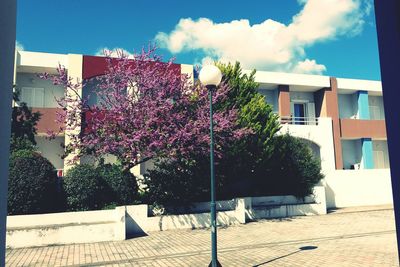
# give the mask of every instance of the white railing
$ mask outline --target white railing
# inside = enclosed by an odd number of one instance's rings
[[[300,125],[318,125],[318,118],[312,117],[301,117],[285,116],[281,116],[280,119],[281,124],[285,124]]]

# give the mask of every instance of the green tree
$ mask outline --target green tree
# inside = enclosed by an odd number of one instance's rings
[[[41,117],[40,112],[32,112],[32,109],[28,107],[26,103],[20,101],[20,91],[16,88],[13,94],[13,99],[17,104],[14,108],[13,106],[12,114],[11,129],[12,139],[16,139],[10,142],[21,145],[23,143],[27,140],[34,145],[36,145],[35,136],[37,132],[37,124]],[[11,147],[12,150],[15,147]]]
[[[218,164],[217,170],[220,174],[218,178],[225,180],[224,191],[222,194],[228,196],[230,191],[240,195],[246,195],[251,194],[253,182],[265,175],[262,170],[269,160],[273,150],[273,138],[280,129],[279,116],[273,112],[272,106],[266,102],[265,96],[258,92],[259,85],[255,80],[256,69],[252,71],[248,74],[244,74],[238,61],[234,65],[230,64],[216,63],[223,73],[223,81],[227,82],[233,89],[229,97],[230,103],[222,108],[237,108],[239,112],[239,121],[242,127],[248,128],[252,130],[253,134],[232,144],[226,152],[224,157]]]

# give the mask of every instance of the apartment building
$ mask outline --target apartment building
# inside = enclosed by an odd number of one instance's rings
[[[381,82],[377,81],[337,78],[326,76],[257,71],[255,80],[260,84],[259,91],[273,107],[274,111],[280,115],[282,125],[281,134],[286,132],[303,139],[309,144],[315,156],[321,159],[321,165],[325,178],[323,182],[326,188],[328,207],[386,204],[392,202],[387,141]],[[63,95],[64,89],[37,77],[37,73],[56,73],[56,68],[60,64],[66,67],[70,77],[80,80],[88,79],[103,74],[106,68],[106,60],[102,57],[71,54],[58,54],[18,51],[16,57],[15,84],[21,91],[21,100],[27,103],[35,111],[39,111],[42,115],[38,128],[37,142],[39,151],[52,162],[57,169],[64,170],[70,167],[60,156],[63,152],[62,146],[68,144],[68,134],[64,134],[51,141],[46,139],[46,130],[57,129],[61,126],[55,123],[55,113],[58,107],[55,98]],[[181,72],[196,75],[192,65],[176,64]],[[135,169],[135,174],[141,174],[149,166],[143,165]],[[81,89],[82,96],[90,94],[90,86]]]

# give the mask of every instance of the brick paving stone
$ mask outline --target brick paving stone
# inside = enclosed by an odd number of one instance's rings
[[[241,267],[250,266],[258,267],[283,266],[329,267],[342,266],[346,267],[369,266],[374,267],[399,266],[397,249],[394,216],[393,209],[360,211],[356,209],[351,212],[335,212],[321,216],[311,216],[269,220],[263,220],[242,225],[220,228],[218,232],[218,254],[219,260],[223,266]],[[106,242],[17,249],[8,249],[6,253],[6,266],[147,266],[169,266],[174,267],[185,266],[208,266],[210,259],[210,232],[208,228],[201,230],[184,230],[153,232],[145,236],[117,242]]]

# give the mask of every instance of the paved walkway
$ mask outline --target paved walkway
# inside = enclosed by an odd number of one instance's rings
[[[332,213],[322,216],[311,216],[277,220],[266,220],[220,229],[218,233],[218,255],[222,266],[244,267],[249,266],[281,266],[285,267],[296,266],[306,267],[337,266],[347,266],[351,267],[366,266],[380,267],[391,266],[399,266],[396,241],[394,214],[392,209],[383,209],[364,211],[350,209]],[[109,242],[43,247],[39,248],[9,249],[6,256],[7,266],[159,266],[200,266],[208,266],[210,258],[210,230],[180,230],[176,231],[153,232],[146,236],[119,242]]]

